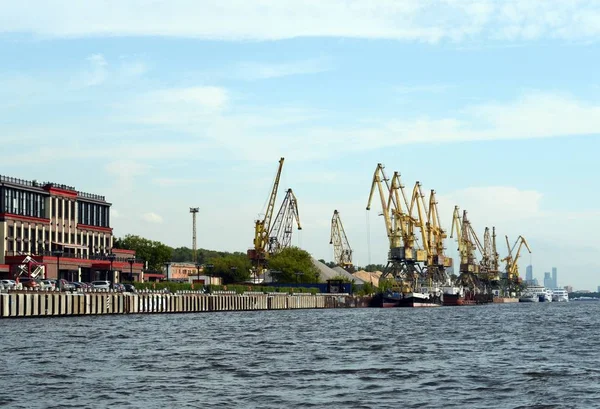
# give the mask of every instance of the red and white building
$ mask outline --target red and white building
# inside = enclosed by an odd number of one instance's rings
[[[117,282],[142,279],[143,260],[135,260],[135,252],[127,250],[113,249],[113,232],[110,226],[110,205],[103,196],[80,192],[69,186],[47,182],[28,181],[0,175],[0,278],[14,278],[20,275],[30,275],[46,278],[64,278],[70,281],[84,281],[107,280]]]

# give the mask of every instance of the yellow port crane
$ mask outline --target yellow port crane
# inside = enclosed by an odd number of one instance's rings
[[[456,239],[458,242],[458,248],[461,260],[460,259],[459,276],[456,284],[462,285],[472,290],[481,287],[481,281],[479,277],[480,266],[475,257],[475,251],[478,247],[483,254],[482,246],[473,229],[467,217],[467,210],[463,211],[463,215],[461,219],[458,206],[455,206],[451,231],[451,239],[456,232]]]
[[[287,191],[281,206],[270,231],[269,232],[269,255],[276,254],[285,248],[290,247],[293,229],[294,221],[296,221],[298,231],[302,229],[300,221],[297,200],[291,188],[287,190]]]
[[[490,229],[486,226],[484,234],[484,239],[483,252],[481,262],[481,272],[486,274],[485,275],[484,279],[491,282],[495,282],[499,281],[499,254],[497,253],[495,227],[492,227],[492,234],[490,234]]]
[[[509,285],[514,283],[519,285],[520,279],[518,267],[518,260],[523,244],[531,255],[531,250],[527,242],[523,236],[519,236],[511,248],[509,241],[508,236],[505,236],[508,250],[508,256],[502,260],[506,262],[505,266],[506,276]],[[515,254],[515,248],[517,249]]]
[[[254,274],[260,274],[266,265],[268,256],[267,248],[269,241],[269,237],[271,230],[271,221],[275,205],[278,188],[284,160],[283,156],[279,161],[279,164],[275,179],[269,198],[266,211],[263,218],[255,221],[254,248],[248,250],[247,254],[253,264]]]
[[[446,232],[442,229],[437,208],[437,202],[434,189],[430,191],[429,206],[426,206],[421,188],[421,184],[417,181],[414,187],[412,197],[409,213],[415,225],[420,228],[423,245],[426,257],[425,263],[426,267],[426,277],[425,278],[435,283],[442,284],[448,280],[444,268],[452,266],[452,259],[444,256],[444,240],[447,236]],[[415,207],[417,211],[417,218],[412,217]]]
[[[333,244],[334,248],[334,262],[339,266],[347,270],[353,270],[352,255],[352,250],[349,244],[338,210],[335,210],[331,221],[331,229],[330,244]]]
[[[376,189],[378,189],[389,243],[388,262],[382,278],[392,276],[395,280],[403,282],[404,289],[415,284],[420,272],[418,256],[422,256],[423,251],[418,255],[414,248],[415,238],[413,231],[413,223],[407,211],[409,207],[398,172],[394,173],[391,183],[385,174],[383,165],[379,163],[376,168],[374,174],[368,202],[366,209],[370,210],[372,199]]]

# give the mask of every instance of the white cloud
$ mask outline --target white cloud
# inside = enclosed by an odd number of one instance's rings
[[[271,63],[271,64],[255,62],[244,62],[239,64],[235,76],[247,80],[276,78],[295,75],[318,73],[331,70],[332,66],[326,59],[309,59],[307,60],[296,61],[281,63]]]
[[[172,178],[160,177],[152,180],[157,185],[163,187],[194,186],[207,181],[207,179],[199,178]]]
[[[122,63],[120,69],[120,73],[126,78],[137,77],[142,75],[146,73],[149,69],[148,65],[145,62],[137,60],[139,61],[127,61]]]
[[[106,80],[108,72],[108,64],[103,55],[101,54],[94,54],[86,58],[89,64],[89,69],[85,72],[83,74],[80,80],[81,85],[87,87],[99,85],[103,83]]]
[[[114,176],[115,186],[120,189],[121,192],[131,190],[134,183],[134,179],[146,173],[150,168],[147,164],[136,162],[132,160],[115,160],[105,165],[106,171]]]
[[[209,86],[164,89],[148,92],[131,101],[116,106],[123,114],[123,119],[149,125],[169,125],[178,128],[189,128],[189,124],[196,124],[200,121],[204,122],[218,114],[227,106],[228,94],[224,88]],[[197,132],[196,128],[191,132]]]
[[[163,218],[159,215],[155,213],[151,212],[147,212],[149,213],[145,213],[140,217],[145,221],[151,223],[159,224],[163,222]]]
[[[266,0],[259,3],[239,0],[200,2],[193,0],[156,0],[150,8],[145,0],[110,1],[90,0],[80,4],[65,0],[42,0],[35,2],[3,2],[3,11],[0,17],[0,32],[31,32],[40,35],[58,37],[117,36],[166,36],[234,40],[271,40],[301,37],[341,37],[398,39],[436,42],[445,39],[456,41],[477,38],[496,38],[502,40],[528,40],[541,38],[596,39],[600,33],[600,3],[583,0],[562,1],[526,0],[508,0],[500,2],[493,0],[380,0],[376,2],[368,0],[295,1],[291,0]]]

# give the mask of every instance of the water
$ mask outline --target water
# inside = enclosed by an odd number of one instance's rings
[[[125,407],[164,408],[178,407],[261,408],[417,408],[432,407],[455,408],[597,408],[600,402],[599,303],[571,303],[512,304],[428,309],[362,309],[310,310],[157,315],[109,316],[0,320],[0,337],[3,347],[0,357],[0,404],[12,408]]]

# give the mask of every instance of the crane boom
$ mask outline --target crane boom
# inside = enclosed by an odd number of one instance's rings
[[[293,189],[288,189],[276,218],[269,233],[269,254],[276,254],[284,248],[290,247],[294,222],[295,219],[298,230],[302,229],[300,221],[297,200],[292,190]]]
[[[390,190],[389,181],[384,172],[384,166],[379,162],[374,173],[371,189],[366,210],[370,210],[371,203],[376,188],[379,192],[382,208],[382,214],[383,214],[386,227],[386,231],[390,244],[390,248],[399,247],[400,245],[401,236],[396,223],[393,223],[388,205],[389,201],[389,196],[386,200],[386,195],[382,183],[385,183],[388,191]]]
[[[352,250],[350,247],[342,222],[341,218],[338,211],[334,209],[334,212],[331,223],[331,231],[330,244],[334,244],[334,262],[343,268],[352,268]]]
[[[508,250],[508,256],[503,260],[506,261],[506,267],[507,279],[510,281],[519,281],[518,260],[522,247],[525,246],[530,254],[532,253],[530,248],[527,242],[523,236],[519,236],[511,248],[507,235],[506,239]],[[517,249],[515,254],[515,248]]]
[[[248,250],[248,256],[255,263],[254,267],[258,270],[261,270],[267,257],[268,257],[267,248],[269,240],[269,234],[271,230],[271,221],[274,210],[279,183],[284,161],[284,157],[281,157],[273,186],[269,198],[266,211],[264,217],[261,219],[255,220],[255,233],[253,243],[255,248]]]
[[[367,206],[369,211],[376,188],[379,193],[389,243],[388,262],[383,274],[382,279],[392,275],[396,281],[401,281],[403,289],[415,288],[421,267],[418,263],[419,257],[424,255],[425,251],[415,252],[414,247],[415,239],[413,231],[414,222],[408,213],[409,206],[400,179],[399,173],[395,171],[391,181],[385,176],[383,164],[379,163],[374,173]]]
[[[430,237],[429,241],[431,250],[434,257],[433,263],[439,266],[450,267],[452,266],[453,262],[452,258],[445,256],[444,251],[445,250],[444,241],[447,237],[447,233],[441,226],[440,216],[437,207],[437,202],[435,192],[432,188],[430,192],[428,212],[428,216]]]
[[[431,264],[430,256],[432,256],[430,249],[430,224],[427,215],[429,213],[424,202],[424,196],[421,189],[421,184],[417,181],[413,189],[413,192],[409,210],[410,223],[415,226],[418,226],[421,232],[422,244],[423,250],[425,251],[428,260],[422,260],[424,261],[428,261],[428,264]],[[412,217],[415,206],[417,211],[417,218]]]

